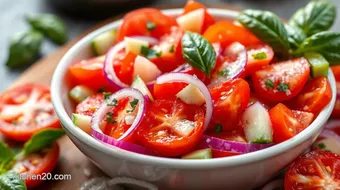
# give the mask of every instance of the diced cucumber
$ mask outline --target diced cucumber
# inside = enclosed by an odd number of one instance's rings
[[[255,102],[255,103],[249,106],[244,112],[242,118],[243,126],[246,137],[248,141],[248,142],[255,143],[271,143],[273,140],[273,133],[272,126],[270,118],[268,111],[261,103],[257,102]]]
[[[126,51],[129,51],[138,55],[142,54],[141,53],[141,50],[143,46],[145,47],[149,47],[149,43],[146,41],[134,38],[129,37],[125,37],[124,40],[126,47]]]
[[[76,86],[70,90],[69,95],[70,97],[78,103],[82,102],[84,100],[88,97],[94,94],[95,92],[87,87],[82,85],[77,85],[79,86]]]
[[[185,31],[189,31],[199,33],[201,33],[202,28],[204,20],[204,9],[198,9],[178,17],[176,20],[177,24]]]
[[[92,46],[93,50],[96,55],[102,55],[106,54],[110,47],[112,47],[116,41],[116,30],[112,30],[107,32],[106,32],[94,38],[92,42]]]
[[[184,88],[179,92],[176,95],[176,97],[180,99],[184,102],[188,104],[193,104],[201,106],[201,105],[205,103],[205,99],[204,97],[198,88],[191,84],[190,84]]]
[[[133,76],[136,77],[137,75],[141,77],[146,83],[156,80],[156,78],[162,74],[162,72],[158,69],[156,65],[146,58],[141,56],[137,56],[134,63],[134,69]]]
[[[135,78],[135,79],[131,85],[131,87],[140,90],[143,95],[147,95],[151,101],[154,101],[154,97],[153,99],[152,95],[147,87],[145,83],[139,76],[138,74]]]
[[[318,53],[308,52],[304,54],[305,58],[307,58],[309,62],[311,67],[311,71],[312,77],[316,77],[323,76],[327,77],[328,76],[329,62],[320,54]]]
[[[74,124],[85,132],[89,134],[91,134],[91,118],[90,116],[80,115],[82,114],[77,114],[73,113],[72,116],[72,120]]]
[[[209,148],[205,148],[207,149],[202,149],[191,152],[182,156],[182,159],[208,159],[212,158],[212,150]]]

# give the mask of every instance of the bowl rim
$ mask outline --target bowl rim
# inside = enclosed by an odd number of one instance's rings
[[[83,49],[88,46],[94,37],[104,32],[118,27],[121,23],[121,19],[103,26],[100,28],[88,34],[70,48],[60,61],[53,75],[51,86],[51,96],[53,105],[58,116],[65,130],[72,136],[85,145],[110,156],[140,164],[158,165],[163,167],[193,169],[215,168],[219,167],[234,166],[251,163],[270,158],[283,153],[288,150],[302,143],[310,138],[318,132],[319,132],[328,119],[334,106],[336,94],[335,89],[336,89],[334,76],[330,68],[328,79],[330,83],[332,91],[332,100],[320,113],[314,121],[302,132],[290,139],[286,141],[268,148],[254,152],[231,157],[220,158],[201,160],[187,160],[150,156],[136,153],[117,148],[103,143],[95,139],[74,125],[70,117],[64,108],[61,96],[62,88],[62,81],[66,73],[68,67],[71,63],[72,58],[79,53]],[[209,8],[207,12],[211,13],[214,17],[219,17],[227,19],[234,19],[238,16],[238,11],[225,9],[219,9]],[[182,9],[168,9],[161,11],[170,16],[175,16],[182,13]]]

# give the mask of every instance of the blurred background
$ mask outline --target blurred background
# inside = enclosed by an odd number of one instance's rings
[[[187,0],[0,0],[0,92],[4,91],[26,68],[18,70],[10,70],[5,65],[8,53],[9,39],[14,33],[26,30],[30,27],[24,22],[24,15],[33,15],[41,13],[51,13],[61,17],[67,27],[69,39],[70,41],[97,23],[107,18],[119,15],[127,11],[140,7],[157,6],[161,6],[165,8],[183,6]],[[271,11],[284,18],[288,19],[297,9],[306,5],[310,0],[196,0],[205,4],[215,7],[220,4],[227,4],[235,7],[244,8],[266,9]],[[59,48],[59,46],[55,45],[49,41],[45,41],[41,51],[41,57],[45,56]],[[340,31],[340,19],[338,18],[333,26],[332,30],[336,31]],[[338,13],[340,12],[340,0],[329,0],[337,5]]]

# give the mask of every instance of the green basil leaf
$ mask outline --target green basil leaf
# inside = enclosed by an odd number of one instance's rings
[[[327,1],[312,1],[304,8],[300,9],[293,15],[289,21],[290,25],[295,25],[301,28],[307,36],[310,36],[319,32],[325,31],[329,29],[333,24],[336,16],[336,9],[335,5]]]
[[[30,30],[32,31],[23,32],[15,34],[11,39],[9,52],[9,56],[6,65],[11,68],[15,68],[23,66],[28,63],[32,61],[32,59],[33,59],[38,56],[41,45],[43,40],[43,35],[39,32],[34,30]]]
[[[67,37],[66,28],[64,24],[60,18],[54,15],[48,14],[43,14],[45,15],[41,15],[34,17],[30,16],[26,16],[26,19],[33,28],[42,32],[45,36],[49,38],[54,42],[58,44],[63,44],[67,41]]]
[[[237,20],[245,27],[258,37],[262,41],[268,44],[272,47],[275,52],[279,53],[283,53],[287,54],[289,51],[290,45],[289,47],[288,35],[286,30],[283,24],[279,18],[273,13],[268,11],[264,11],[247,9],[241,12],[238,16]]]
[[[41,131],[33,135],[30,140],[25,143],[24,146],[23,150],[24,154],[28,154],[39,151],[40,150],[48,146],[64,135],[66,133],[61,129],[47,129],[42,131]]]
[[[20,178],[20,174],[14,171],[10,171],[1,175],[0,176],[0,189],[3,190],[25,190],[28,188],[26,188],[24,180]]]
[[[301,55],[302,53],[309,52],[316,52],[322,54],[331,65],[335,65],[340,64],[340,33],[329,31],[324,31],[326,32],[321,32],[313,35],[307,38],[294,53],[296,55]]]
[[[11,166],[11,164],[10,164],[13,159],[15,155],[11,149],[5,143],[1,142],[0,143],[0,173],[6,172]]]
[[[211,44],[199,34],[190,32],[187,32],[183,35],[182,40],[182,53],[185,60],[194,67],[201,70],[202,71],[207,75],[209,76],[211,71],[214,67],[216,63],[216,53],[213,48]]]
[[[291,48],[296,49],[300,46],[300,45],[307,37],[302,30],[298,27],[294,25],[286,24],[285,23],[285,27],[288,34],[288,38],[290,45]]]

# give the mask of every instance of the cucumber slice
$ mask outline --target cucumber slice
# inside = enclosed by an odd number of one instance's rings
[[[311,71],[312,77],[317,78],[315,77],[323,76],[327,77],[328,76],[329,62],[320,54],[318,53],[308,52],[304,54],[305,58],[307,58],[309,62],[311,67]]]
[[[191,152],[182,156],[182,159],[208,159],[212,158],[212,150],[209,148],[205,148],[207,149],[202,149]]]
[[[91,118],[90,116],[80,115],[82,114],[77,114],[73,113],[72,116],[72,121],[74,124],[85,132],[89,134],[91,134]]]
[[[94,94],[94,93],[96,93],[87,87],[82,85],[77,85],[79,86],[76,86],[70,90],[69,95],[70,97],[78,103],[82,102],[84,100],[88,97]]]
[[[267,110],[261,103],[257,102],[255,102],[255,103],[249,106],[244,112],[242,118],[243,126],[246,137],[248,141],[248,142],[255,143],[271,143],[273,140],[273,133],[272,126],[269,114]]]
[[[138,55],[142,54],[141,53],[141,50],[143,46],[145,47],[149,47],[149,42],[139,39],[128,37],[124,37],[124,41],[126,46],[126,50],[127,52],[129,51]]]
[[[101,34],[93,39],[92,43],[92,48],[95,54],[98,55],[102,55],[106,54],[110,47],[112,47],[116,41],[116,30],[111,30],[113,31],[104,32],[106,33]]]
[[[147,87],[145,83],[139,76],[138,74],[135,78],[135,79],[131,85],[131,87],[136,89],[140,91],[143,95],[147,95],[151,101],[154,101],[154,97],[153,99],[152,95]]]
[[[184,102],[188,104],[192,104],[201,106],[201,105],[205,103],[205,99],[204,97],[198,88],[191,84],[190,84],[184,88],[179,92],[175,96]]]

